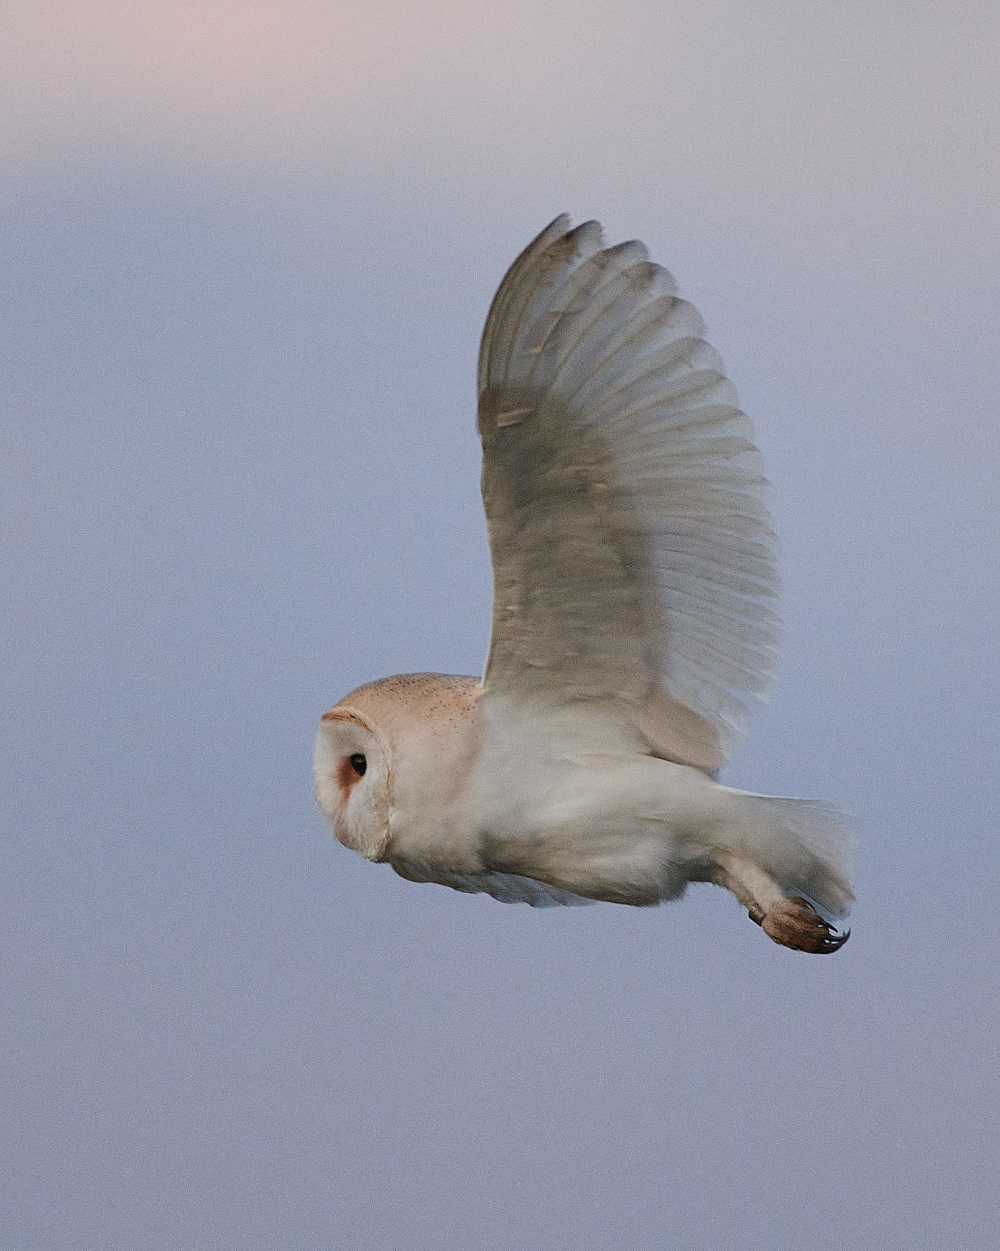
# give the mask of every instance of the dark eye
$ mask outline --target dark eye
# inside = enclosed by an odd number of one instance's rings
[[[366,755],[357,752],[350,757],[350,763],[356,774],[360,777],[365,775],[367,767]]]

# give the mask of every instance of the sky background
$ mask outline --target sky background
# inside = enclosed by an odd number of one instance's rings
[[[766,1247],[771,1251],[993,1251],[998,1219],[997,787],[998,195],[1000,17],[995,3],[507,0],[504,4],[7,0],[0,4],[2,725],[0,1246],[5,1251],[597,1251]],[[780,686],[723,780],[755,790],[840,799],[860,828],[852,941],[826,961],[773,946],[724,892],[700,886],[675,906],[536,911],[404,882],[335,844],[312,802],[310,749],[320,713],[359,682],[399,671],[479,672],[487,643],[491,580],[479,489],[473,372],[482,318],[507,264],[561,210],[604,221],[610,242],[642,237],[700,310],[759,433],[782,541],[787,631]]]

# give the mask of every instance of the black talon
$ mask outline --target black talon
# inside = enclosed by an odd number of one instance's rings
[[[840,934],[832,931],[829,933],[826,946],[821,954],[826,954],[837,950],[847,942],[852,932],[848,930]]]

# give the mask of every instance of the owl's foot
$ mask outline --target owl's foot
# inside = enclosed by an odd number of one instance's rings
[[[751,919],[755,921],[774,942],[792,949],[815,954],[827,954],[838,950],[849,938],[850,930],[839,933],[828,924],[808,901],[800,897],[789,897],[776,901],[763,916],[750,911]]]

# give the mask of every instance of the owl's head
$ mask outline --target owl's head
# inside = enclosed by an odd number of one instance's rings
[[[389,823],[392,806],[391,792],[390,747],[372,720],[356,707],[337,705],[323,716],[315,745],[314,764],[317,802],[331,824],[336,838],[344,845],[373,860],[381,859],[389,838]]]
[[[477,678],[435,674],[409,674],[374,681],[353,691],[322,716],[314,754],[316,798],[340,843],[372,860],[384,860],[393,834],[402,821],[412,827],[425,819],[439,820],[449,798],[460,784],[475,737],[469,733],[470,717],[482,689]]]

